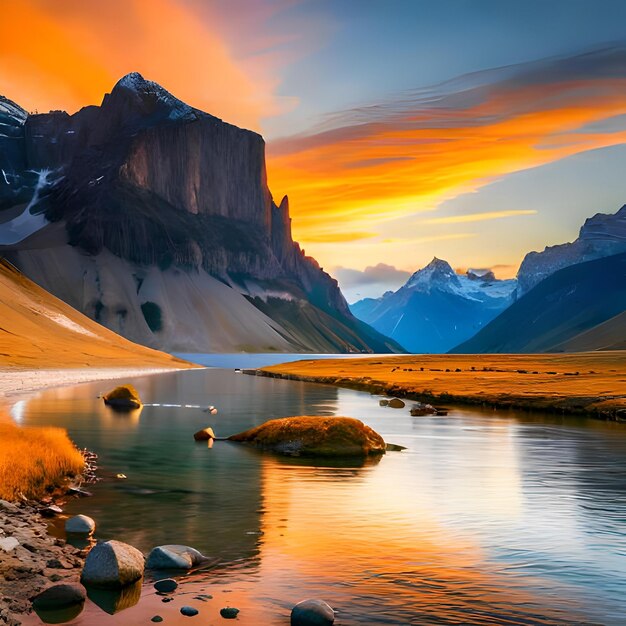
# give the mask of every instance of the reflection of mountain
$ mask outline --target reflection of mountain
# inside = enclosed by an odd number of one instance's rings
[[[411,353],[442,353],[473,335],[511,303],[516,284],[513,280],[496,280],[492,272],[469,270],[466,275],[457,275],[446,261],[435,258],[429,265],[413,274],[404,286],[395,292],[389,292],[377,299],[364,299],[352,305],[351,309],[355,315],[382,333],[397,341]]]
[[[236,127],[185,104],[158,85],[133,72],[120,80],[99,106],[87,106],[73,115],[60,111],[31,116],[10,101],[0,98],[0,138],[0,244],[3,252],[34,281],[91,318],[137,343],[182,352],[282,351],[339,352],[400,350],[397,346],[352,316],[336,282],[292,240],[288,198],[276,205],[267,186],[263,138],[257,134]]]
[[[624,313],[626,309],[626,253],[568,266],[550,275],[525,294],[475,336],[451,351],[458,353],[479,353],[554,352],[625,348],[626,329]]]

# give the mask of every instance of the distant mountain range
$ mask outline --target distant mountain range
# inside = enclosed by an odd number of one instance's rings
[[[626,348],[626,320],[624,296],[624,268],[619,253],[626,253],[626,205],[614,214],[597,214],[585,222],[575,242],[545,248],[544,252],[530,252],[525,256],[515,280],[497,281],[491,272],[469,270],[465,276],[456,274],[447,262],[435,258],[429,265],[415,273],[402,288],[376,299],[364,299],[350,306],[355,315],[415,353],[464,352],[521,352],[576,351]]]
[[[404,286],[395,292],[388,292],[378,299],[364,299],[352,305],[351,310],[359,318],[398,342],[410,352],[421,353],[443,353],[476,334],[485,325],[511,304],[517,284],[515,280],[496,280],[492,272],[471,269],[464,275],[457,275],[446,261],[435,258],[427,266],[413,274]]]
[[[0,98],[0,255],[6,257],[34,281],[92,319],[135,342],[170,351],[193,352],[243,351],[372,352],[401,351],[399,346],[353,316],[335,281],[292,240],[288,198],[276,205],[266,183],[264,140],[258,134],[237,128],[180,101],[158,85],[133,72],[120,80],[99,106],[87,106],[73,115],[60,111],[31,116],[7,98]]]
[[[471,339],[456,347],[452,353],[496,353],[551,352],[626,349],[626,253],[616,255],[572,265],[555,272],[532,288]]]

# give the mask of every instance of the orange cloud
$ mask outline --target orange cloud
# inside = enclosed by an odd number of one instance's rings
[[[255,59],[236,58],[217,26],[209,20],[201,20],[193,10],[178,0],[109,0],[102,2],[39,0],[22,0],[3,4],[0,26],[0,92],[30,110],[44,111],[62,108],[72,112],[87,104],[99,104],[103,96],[121,76],[131,71],[139,71],[147,78],[157,81],[178,97],[197,107],[241,126],[258,129],[260,117],[281,113],[283,103],[272,94],[278,82],[272,64],[275,60],[266,55]],[[254,73],[248,68],[254,64]]]
[[[283,139],[270,144],[269,173],[272,190],[289,195],[294,218],[294,233],[302,241],[320,241],[331,223],[337,228],[371,229],[373,225],[425,211],[433,211],[443,201],[477,189],[496,178],[526,168],[542,165],[580,152],[626,142],[626,131],[602,132],[591,126],[594,122],[626,113],[626,50],[616,50],[562,60],[554,60],[488,73],[490,81],[485,85],[480,75],[471,77],[479,86],[453,83],[441,86],[439,95],[431,89],[384,104],[345,112],[312,134]],[[435,217],[430,223],[475,221],[477,217]]]
[[[424,220],[424,224],[443,224],[462,223],[482,221],[512,217],[530,215],[537,215],[537,210],[504,210],[502,211],[497,211],[469,214],[458,215],[435,218]]]

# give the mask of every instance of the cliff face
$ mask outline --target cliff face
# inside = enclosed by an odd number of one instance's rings
[[[313,259],[306,257],[292,238],[287,197],[277,207],[267,186],[263,138],[258,134],[238,128],[184,104],[158,85],[132,73],[120,80],[99,106],[86,107],[71,116],[61,111],[29,116],[8,100],[0,100],[0,116],[10,118],[14,136],[11,153],[5,152],[0,190],[0,250],[36,281],[94,319],[138,342],[171,350],[195,348],[199,351],[239,349],[268,350],[387,351],[398,347],[352,317],[335,280],[321,270]],[[207,326],[206,302],[213,302],[219,291],[221,300],[248,312],[239,323],[259,327],[262,331],[240,328],[241,342],[226,309]],[[296,320],[301,320],[303,309],[320,331],[300,337]],[[107,273],[113,264],[118,272],[113,281]],[[147,310],[159,310],[159,324]],[[151,286],[149,295],[144,283],[149,276]],[[216,341],[221,332],[229,341]],[[170,292],[180,292],[174,302]]]
[[[599,213],[585,221],[579,232],[579,236],[574,242],[547,247],[541,252],[531,252],[526,255],[521,265],[517,276],[519,285],[518,295],[522,295],[556,272],[572,265],[621,253],[626,251],[626,206],[624,206],[614,214],[605,214]]]

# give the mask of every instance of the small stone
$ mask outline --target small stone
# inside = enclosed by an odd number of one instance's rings
[[[199,431],[194,434],[194,440],[199,441],[206,441],[211,439],[215,439],[215,435],[213,430],[210,426]]]
[[[331,626],[334,622],[335,616],[334,611],[326,602],[316,599],[308,599],[297,604],[293,609],[291,615],[291,626]]]
[[[77,487],[71,487],[66,490],[67,495],[73,495],[81,498],[86,497],[90,497],[93,495],[91,492],[81,489]]]
[[[165,603],[171,602],[174,599],[171,597],[166,597],[162,599],[162,602]]]
[[[389,407],[394,408],[403,408],[405,407],[405,403],[401,400],[397,398],[393,398],[388,402]]]
[[[48,588],[33,598],[33,607],[37,610],[50,610],[61,609],[83,603],[86,598],[85,590],[78,585],[60,584]]]
[[[14,537],[9,537],[0,539],[0,549],[6,552],[10,552],[20,545],[19,541]]]
[[[200,565],[206,564],[207,558],[198,551],[188,546],[170,544],[155,547],[150,553],[148,557],[146,566],[150,569],[157,570],[189,570]]]
[[[236,608],[232,607],[225,607],[220,610],[220,615],[225,619],[235,619],[240,611]]]
[[[50,505],[41,510],[41,515],[45,517],[55,517],[55,516],[63,513],[63,511],[59,506],[55,505]]]
[[[91,535],[94,531],[96,527],[95,521],[91,518],[83,514],[70,517],[65,524],[65,529],[66,533],[69,533],[85,535]]]
[[[182,615],[190,617],[198,615],[199,611],[196,609],[192,607],[188,606],[184,606],[179,610]]]
[[[168,593],[172,592],[177,589],[178,583],[174,579],[169,578],[167,579],[163,579],[155,582],[154,587],[158,592]]]
[[[153,622],[158,623],[163,622],[163,617],[160,616],[160,615],[156,615],[151,618],[151,622]]]
[[[118,473],[117,475],[116,473],[116,478],[122,480],[128,479],[126,475],[122,473]]]

